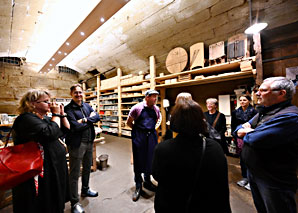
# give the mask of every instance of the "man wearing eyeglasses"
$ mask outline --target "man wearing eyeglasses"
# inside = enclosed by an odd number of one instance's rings
[[[264,80],[257,93],[258,103],[263,106],[259,109],[259,113],[248,122],[237,127],[235,131],[238,137],[243,138],[244,144],[242,155],[244,161],[248,168],[248,176],[255,205],[258,212],[277,213],[296,213],[295,195],[297,188],[297,179],[298,151],[298,108],[290,103],[295,92],[295,88],[294,83],[284,77],[272,77]]]

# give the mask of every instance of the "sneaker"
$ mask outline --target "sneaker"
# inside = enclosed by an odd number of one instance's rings
[[[237,182],[237,185],[241,187],[245,187],[248,183],[248,179],[247,178],[243,178],[243,179]]]
[[[71,206],[71,213],[85,213],[84,209],[83,208],[80,203],[76,203],[75,205]]]
[[[251,191],[251,188],[249,183],[247,183],[244,188],[250,191]]]

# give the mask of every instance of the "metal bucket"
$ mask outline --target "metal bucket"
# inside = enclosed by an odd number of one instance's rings
[[[106,154],[102,154],[104,155],[100,155],[98,158],[99,164],[99,169],[102,170],[106,170],[108,166],[107,161],[108,163],[108,155]]]

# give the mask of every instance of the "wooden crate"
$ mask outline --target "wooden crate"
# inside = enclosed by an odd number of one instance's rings
[[[209,60],[209,66],[220,64],[225,63],[226,56],[222,56],[222,57],[211,60]]]
[[[181,82],[182,81],[186,81],[191,80],[191,74],[180,74],[178,77],[178,81]]]

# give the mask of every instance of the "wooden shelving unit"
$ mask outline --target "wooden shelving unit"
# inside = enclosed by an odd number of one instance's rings
[[[255,57],[251,57],[206,67],[163,76],[159,77],[155,77],[156,69],[154,56],[149,57],[150,69],[150,79],[144,79],[139,76],[135,79],[129,82],[129,76],[123,76],[119,67],[117,71],[117,76],[106,80],[113,81],[113,83],[105,82],[105,87],[100,92],[101,96],[100,101],[109,100],[107,101],[118,100],[117,104],[118,108],[111,110],[106,109],[105,111],[118,111],[118,135],[124,135],[129,136],[130,128],[124,125],[128,115],[129,111],[132,106],[141,101],[144,97],[144,92],[149,89],[155,89],[160,91],[160,98],[158,104],[160,108],[162,116],[162,122],[161,126],[162,134],[165,134],[166,128],[166,113],[163,107],[163,100],[165,97],[165,92],[167,88],[182,87],[207,84],[227,81],[253,78],[256,74],[256,70],[252,69],[252,65],[256,61]],[[111,97],[110,94],[117,94],[117,97]],[[101,107],[109,105],[110,104],[101,104]],[[251,68],[247,68],[247,64],[251,66]],[[100,81],[97,86],[100,88]],[[188,78],[183,78],[186,74]],[[107,88],[107,85],[113,85]],[[109,117],[113,115],[105,115]],[[172,79],[176,80],[171,81]]]

